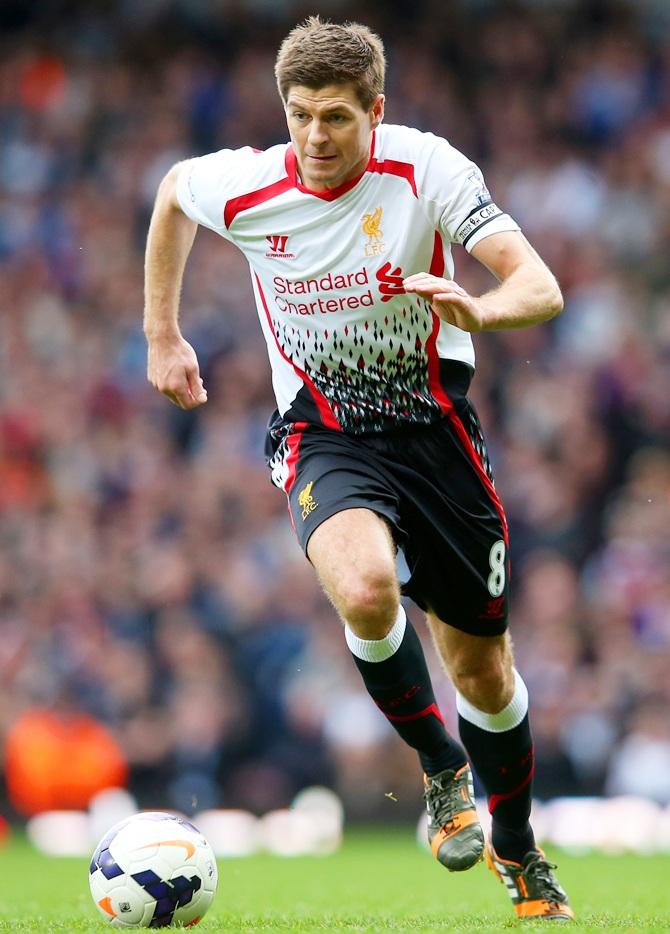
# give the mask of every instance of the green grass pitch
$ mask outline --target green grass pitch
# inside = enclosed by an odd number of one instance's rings
[[[219,893],[208,916],[195,930],[230,934],[264,932],[448,932],[505,931],[529,926],[516,923],[505,889],[482,864],[467,873],[449,874],[415,844],[412,830],[395,829],[384,832],[350,832],[341,850],[332,856],[285,859],[263,856],[220,862]],[[632,933],[670,931],[670,856],[577,856],[550,852],[578,915],[578,923],[566,926],[573,931],[624,931]],[[0,851],[0,932],[11,934],[64,932],[101,932],[114,930],[97,915],[88,891],[86,859],[51,859],[38,855],[21,839]],[[556,923],[531,923],[532,932],[555,930]]]

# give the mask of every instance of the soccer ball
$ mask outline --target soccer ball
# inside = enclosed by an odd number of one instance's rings
[[[124,820],[114,826],[102,839],[94,852],[89,869],[89,879],[92,896],[101,914],[116,928],[162,927],[175,926],[192,927],[200,921],[212,903],[216,891],[218,876],[214,852],[207,841],[192,824],[182,818],[163,812],[144,812]]]

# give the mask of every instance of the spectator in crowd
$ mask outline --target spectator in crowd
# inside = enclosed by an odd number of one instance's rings
[[[12,725],[8,732],[5,751],[7,788],[12,805],[19,813],[28,816],[49,810],[85,809],[96,794],[109,787],[123,787],[127,780],[128,767],[124,755],[110,731],[87,713],[70,709],[61,703],[56,709],[32,708],[25,711]]]

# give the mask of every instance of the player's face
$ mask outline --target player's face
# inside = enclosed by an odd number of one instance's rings
[[[287,122],[303,185],[314,191],[323,191],[335,188],[363,173],[369,159],[372,132],[383,118],[384,96],[379,94],[367,111],[361,106],[352,84],[328,85],[317,90],[301,86],[292,86],[289,91],[286,104]]]

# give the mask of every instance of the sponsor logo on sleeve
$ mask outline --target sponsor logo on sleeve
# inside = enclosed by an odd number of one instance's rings
[[[458,228],[454,237],[455,241],[464,246],[473,234],[486,224],[502,214],[502,210],[491,201],[474,209]]]
[[[489,191],[487,188],[480,170],[475,169],[468,176],[468,181],[470,181],[476,192],[476,200],[477,204],[482,205],[489,203],[492,199]]]

